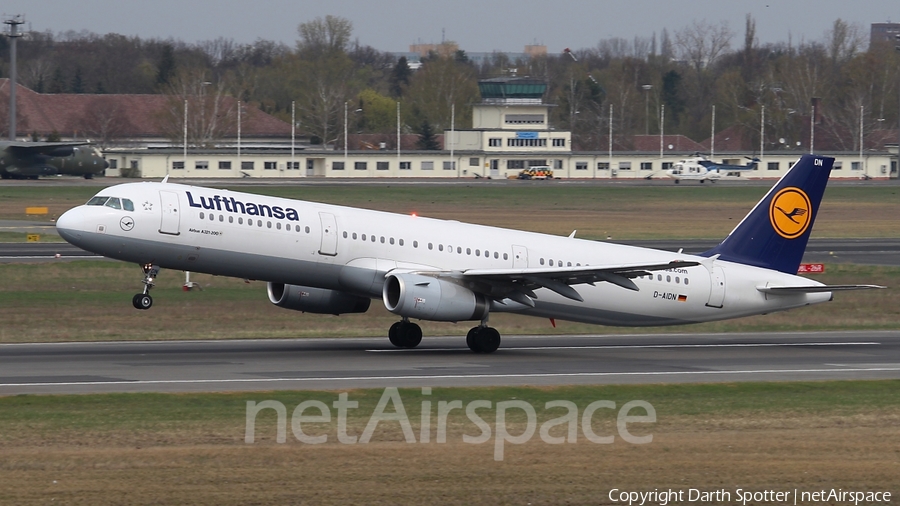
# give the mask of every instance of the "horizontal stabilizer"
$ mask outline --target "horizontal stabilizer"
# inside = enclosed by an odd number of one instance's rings
[[[808,286],[779,286],[757,287],[757,290],[764,293],[776,295],[781,294],[785,295],[803,293],[817,293],[852,290],[875,289],[883,289],[887,287],[876,285],[810,285]]]

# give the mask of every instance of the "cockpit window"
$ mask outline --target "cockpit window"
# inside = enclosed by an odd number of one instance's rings
[[[129,199],[124,199],[123,197],[122,201],[123,209],[127,211],[134,211],[134,207],[133,202]]]
[[[112,208],[117,209],[121,209],[121,206],[120,199],[115,197],[110,197],[107,201],[105,205]]]
[[[86,205],[93,206],[101,206],[105,205],[109,197],[103,196],[96,196],[92,198],[91,198]]]

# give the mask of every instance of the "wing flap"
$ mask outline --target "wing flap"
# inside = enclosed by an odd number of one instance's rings
[[[667,263],[564,267],[550,268],[488,269],[472,269],[456,274],[464,280],[483,287],[480,291],[497,300],[507,298],[533,307],[533,299],[538,298],[533,291],[538,288],[545,288],[562,296],[583,303],[583,298],[572,285],[606,282],[633,291],[639,290],[632,278],[647,275],[652,271],[700,266],[699,262],[675,260]]]

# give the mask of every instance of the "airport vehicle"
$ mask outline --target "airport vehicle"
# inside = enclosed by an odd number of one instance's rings
[[[697,180],[703,183],[707,180],[713,182],[720,179],[731,178],[739,178],[742,172],[756,170],[759,160],[758,158],[748,159],[752,162],[746,165],[722,164],[714,162],[703,156],[696,154],[695,156],[685,159],[680,160],[665,171],[668,176],[674,179],[677,185],[682,180]]]
[[[606,325],[647,326],[682,324],[761,314],[829,301],[833,291],[875,287],[866,285],[828,286],[796,275],[834,159],[805,154],[718,246],[698,256],[557,236],[200,187],[163,182],[128,183],[105,188],[84,205],[66,211],[56,222],[60,236],[83,249],[142,266],[144,290],[133,297],[134,308],[149,309],[153,302],[150,292],[160,267],[266,281],[269,300],[281,308],[327,314],[367,312],[372,299],[380,299],[388,310],[401,317],[388,331],[390,342],[399,347],[414,348],[422,340],[422,330],[410,319],[481,322],[467,333],[467,345],[475,352],[493,352],[500,345],[500,334],[488,324],[491,312],[505,312]]]
[[[535,166],[519,172],[519,173],[516,177],[517,179],[528,180],[541,180],[552,179],[554,178],[553,171],[550,167],[544,166]]]
[[[0,178],[5,179],[37,179],[41,176],[62,175],[75,175],[90,179],[102,173],[110,165],[102,156],[99,150],[85,142],[34,142],[0,141]]]

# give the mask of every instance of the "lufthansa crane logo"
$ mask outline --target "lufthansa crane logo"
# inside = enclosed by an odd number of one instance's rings
[[[796,187],[788,187],[779,191],[771,200],[769,212],[770,221],[776,233],[787,239],[793,239],[802,235],[807,229],[811,220],[811,204],[808,196],[804,191]]]

